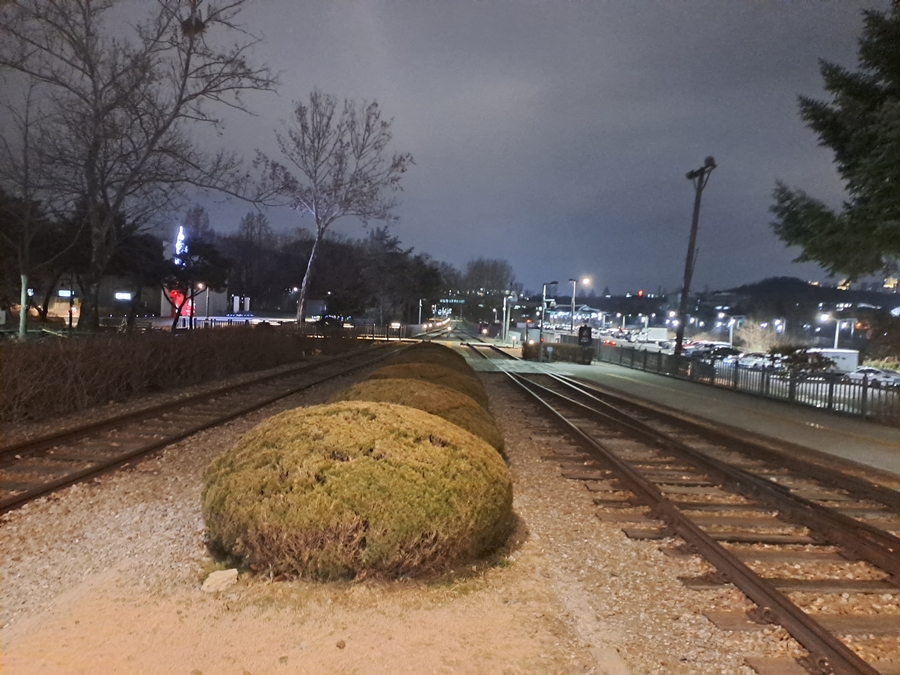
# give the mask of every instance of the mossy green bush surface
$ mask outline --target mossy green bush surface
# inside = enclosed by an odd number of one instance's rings
[[[487,395],[481,382],[474,373],[467,375],[455,370],[440,365],[427,363],[401,363],[383,367],[371,373],[367,379],[401,379],[422,380],[447,387],[460,392],[470,397],[485,409],[488,405]]]
[[[446,346],[430,342],[422,342],[403,351],[390,359],[388,363],[431,363],[449,368],[468,375],[473,375],[474,371],[465,358],[461,354]]]
[[[391,577],[437,572],[495,549],[505,541],[513,524],[511,478],[501,457],[490,445],[447,421],[413,408],[383,403],[342,402],[288,411],[262,422],[211,463],[206,472],[201,500],[209,539],[255,568],[281,574],[328,579],[348,578],[361,573]]]
[[[469,396],[444,386],[424,381],[403,379],[376,379],[358,383],[352,387],[338,393],[332,397],[331,402],[352,400],[382,402],[408,406],[436,415],[456,425],[486,441],[499,451],[503,452],[503,438],[492,417]]]

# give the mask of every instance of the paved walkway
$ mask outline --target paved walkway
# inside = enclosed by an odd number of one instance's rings
[[[595,363],[589,366],[562,363],[544,364],[556,372],[595,381],[599,384],[635,397],[680,410],[688,414],[762,435],[776,438],[900,475],[900,429],[815,409],[776,401],[605,363]],[[538,364],[522,363],[520,368],[533,372]]]

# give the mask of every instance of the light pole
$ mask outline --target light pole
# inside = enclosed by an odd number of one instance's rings
[[[575,313],[576,291],[578,280],[573,278],[568,279],[572,284],[571,318],[571,331],[574,335],[575,327]],[[583,285],[588,285],[590,282],[590,278],[585,277],[580,280]]]
[[[712,170],[717,167],[713,157],[709,156],[704,161],[704,165],[698,169],[690,171],[686,175],[687,179],[693,182],[695,189],[695,198],[690,235],[685,267],[684,280],[679,308],[679,321],[676,334],[675,354],[680,355],[682,351],[690,286],[693,273],[696,241],[702,192],[708,181]]]
[[[546,306],[547,292],[547,286],[557,285],[557,281],[543,283],[542,292],[542,302],[540,316],[539,341],[539,362],[543,363],[544,343],[543,336],[544,318]]]
[[[504,344],[507,342],[508,331],[508,327],[511,317],[512,308],[508,308],[508,302],[512,302],[514,304],[518,301],[518,297],[517,293],[513,292],[508,295],[505,295],[503,301],[503,319],[502,340]]]
[[[732,315],[729,319],[728,325],[729,327],[729,344],[733,349],[734,345],[734,331],[735,327],[740,327],[741,323],[746,317],[743,315]]]
[[[839,343],[839,335],[841,327],[844,321],[850,321],[851,329],[851,338],[852,338],[856,320],[855,316],[848,319],[844,318],[834,317],[835,323],[835,330],[833,348],[837,350]],[[832,314],[824,313],[820,315],[820,321],[824,322],[832,320]]]

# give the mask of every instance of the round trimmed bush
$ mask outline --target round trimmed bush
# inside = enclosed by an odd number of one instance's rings
[[[380,379],[399,379],[422,380],[450,388],[469,396],[485,409],[488,407],[488,398],[483,386],[474,374],[467,375],[441,365],[425,363],[400,363],[383,367],[371,373],[367,379],[371,380]]]
[[[422,342],[403,351],[390,359],[388,363],[431,363],[449,368],[470,376],[474,374],[473,369],[464,356],[448,347],[430,342]]]
[[[435,572],[495,549],[505,541],[513,524],[511,478],[501,456],[488,444],[451,423],[417,409],[384,403],[342,402],[288,411],[262,422],[211,463],[206,472],[201,504],[210,540],[254,567],[281,574],[328,579],[346,578],[363,572],[389,577]]]
[[[352,387],[336,394],[332,397],[331,402],[354,400],[391,403],[412,407],[438,416],[456,425],[486,441],[498,451],[503,452],[503,438],[492,417],[469,396],[444,386],[424,381],[401,379],[376,379],[358,383]]]

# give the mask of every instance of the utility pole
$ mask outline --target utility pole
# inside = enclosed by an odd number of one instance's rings
[[[574,335],[575,329],[576,294],[578,279],[570,278],[569,280],[572,284],[571,314],[571,323],[570,330]],[[591,282],[590,278],[585,276],[580,280],[583,285],[587,285]]]
[[[682,353],[685,326],[687,317],[687,311],[689,299],[690,286],[693,274],[696,242],[702,193],[709,179],[711,173],[716,167],[713,157],[709,156],[705,160],[703,166],[686,174],[687,178],[693,182],[695,189],[695,199],[684,275],[684,279],[678,314],[678,322],[674,352],[677,356]]]
[[[543,335],[544,331],[544,320],[546,308],[547,296],[547,286],[557,285],[557,281],[543,283],[542,294],[542,300],[540,316],[539,345],[539,362],[543,364],[544,352],[544,339]]]

